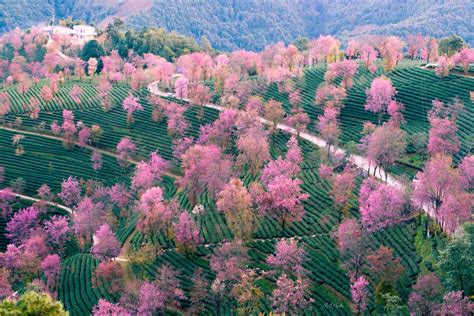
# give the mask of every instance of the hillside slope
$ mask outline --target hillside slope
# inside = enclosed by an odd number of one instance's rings
[[[267,1],[251,0],[240,1],[224,0],[194,1],[190,6],[182,1],[79,0],[53,1],[42,0],[24,1],[4,0],[0,5],[0,33],[18,26],[26,26],[48,21],[53,14],[61,18],[72,14],[74,18],[104,26],[115,16],[125,19],[130,27],[157,26],[176,31],[199,38],[204,35],[208,37],[216,48],[227,50],[240,48],[251,49],[260,49],[269,43],[281,40],[289,42],[299,35],[315,37],[321,34],[337,34],[344,37],[356,34],[385,34],[390,33],[400,35],[417,32],[438,37],[457,34],[463,37],[470,43],[474,43],[474,23],[471,17],[474,12],[474,2],[459,0],[406,0],[402,1],[390,0],[377,1],[373,0],[331,0],[271,0]]]

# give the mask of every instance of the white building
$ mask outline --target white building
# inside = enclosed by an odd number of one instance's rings
[[[73,27],[74,37],[76,40],[86,42],[95,38],[97,34],[96,30],[94,27],[87,25],[76,25]]]

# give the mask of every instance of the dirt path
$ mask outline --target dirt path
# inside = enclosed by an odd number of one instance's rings
[[[12,194],[23,199],[35,202],[37,202],[41,201],[51,206],[59,208],[64,210],[70,214],[74,213],[72,209],[68,207],[55,202],[45,201],[40,199],[25,195],[17,193],[13,193],[12,191]]]

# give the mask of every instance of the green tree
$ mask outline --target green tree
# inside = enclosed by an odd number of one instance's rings
[[[82,50],[81,55],[82,60],[86,61],[87,62],[90,58],[94,58],[98,61],[96,73],[100,73],[103,67],[103,64],[101,58],[104,54],[104,51],[102,46],[95,40],[89,40],[84,46]]]
[[[466,223],[463,227],[458,230],[453,237],[444,250],[440,251],[438,264],[443,275],[450,290],[463,290],[465,295],[469,296],[474,294],[474,223]]]
[[[5,300],[0,303],[0,315],[43,315],[64,316],[69,315],[64,309],[62,302],[54,301],[50,295],[46,293],[41,293],[34,291],[28,291],[17,300]]]
[[[461,37],[454,35],[453,36],[442,38],[439,43],[438,50],[440,55],[446,55],[451,56],[458,52],[459,51],[466,45],[464,41]]]

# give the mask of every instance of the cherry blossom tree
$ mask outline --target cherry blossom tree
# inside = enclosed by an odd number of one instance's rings
[[[109,195],[112,202],[115,203],[121,208],[125,207],[130,201],[132,197],[132,194],[130,193],[125,185],[120,183],[115,183],[108,191]]]
[[[194,273],[192,278],[193,286],[190,292],[190,297],[191,305],[189,311],[192,314],[199,314],[203,313],[206,309],[205,304],[209,297],[210,296],[209,291],[209,284],[204,275],[202,268],[198,268]]]
[[[241,240],[250,238],[258,223],[258,219],[252,204],[252,198],[240,179],[232,178],[228,184],[219,192],[216,203],[217,209],[225,215],[226,219],[226,224],[233,233],[235,238]]]
[[[292,179],[285,176],[278,176],[267,185],[265,190],[259,185],[254,183],[251,188],[251,192],[259,208],[262,215],[267,215],[279,221],[279,222],[284,232],[285,231],[286,223],[294,221],[300,221],[304,213],[302,202],[307,199],[309,195],[301,192],[301,188],[300,186],[302,182],[300,179]]]
[[[395,88],[393,87],[390,79],[384,76],[373,79],[371,87],[366,89],[367,100],[365,106],[365,111],[370,111],[375,113],[379,113],[379,125],[380,123],[380,115],[386,112],[389,105],[394,99],[396,92]]]
[[[449,74],[452,68],[454,68],[454,62],[452,58],[447,56],[440,56],[437,61],[437,65],[435,69],[435,72],[437,76],[444,77],[449,76]]]
[[[29,208],[22,209],[15,213],[11,219],[7,224],[5,230],[6,228],[7,233],[6,235],[14,244],[19,245],[27,239],[30,235],[33,230],[38,227],[39,221],[39,217],[38,210],[34,207],[27,207]]]
[[[189,253],[201,240],[199,229],[195,222],[189,214],[188,212],[183,212],[179,215],[178,219],[173,228],[174,228],[175,238],[180,247],[182,247],[185,253],[186,257],[188,257]]]
[[[383,59],[384,65],[384,70],[388,72],[394,70],[399,61],[404,57],[401,51],[404,45],[400,38],[394,36],[390,36],[385,38],[380,48],[380,52]]]
[[[228,182],[232,175],[232,161],[227,156],[223,154],[220,148],[213,144],[205,146],[199,145],[195,145],[189,148],[182,156],[182,167],[184,171],[184,175],[180,182],[180,186],[187,189],[188,197],[193,204],[200,193],[201,194],[206,187],[211,195],[215,196],[224,186]]]
[[[95,275],[92,281],[94,286],[105,289],[109,294],[114,294],[123,293],[125,285],[124,282],[124,270],[120,264],[116,261],[105,261],[99,263],[95,270]]]
[[[102,79],[99,83],[97,87],[97,96],[99,99],[101,103],[103,108],[106,112],[110,110],[111,106],[111,101],[110,94],[112,90],[112,86],[109,81],[110,80]]]
[[[276,128],[277,124],[279,124],[282,120],[284,116],[284,111],[282,105],[282,103],[272,99],[265,103],[264,108],[264,118],[271,122],[272,124],[271,130],[273,135],[277,129]]]
[[[65,216],[54,215],[49,220],[44,223],[44,229],[48,235],[48,240],[52,247],[61,255],[64,251],[67,243],[71,236],[71,228],[68,221],[68,218]]]
[[[91,155],[91,161],[93,170],[96,171],[100,170],[102,168],[103,160],[101,152],[97,150],[93,150],[92,154]]]
[[[346,60],[339,61],[328,65],[328,69],[327,71],[329,82],[330,82],[338,77],[342,77],[342,85],[344,88],[349,89],[352,87],[353,83],[352,77],[355,75],[358,69],[358,63],[352,60],[344,59]],[[325,78],[326,80],[326,75]]]
[[[397,281],[403,273],[404,269],[400,262],[400,260],[394,257],[392,249],[382,245],[382,246],[367,257],[367,264],[372,276],[379,280],[379,281],[392,283]]]
[[[369,283],[364,276],[360,276],[352,283],[350,287],[352,300],[353,304],[353,311],[358,315],[365,312],[366,309],[369,302],[369,291],[368,287]]]
[[[311,45],[310,52],[310,65],[312,66],[313,62],[313,58],[318,62],[325,62],[329,63],[337,61],[339,53],[339,42],[333,37],[329,35],[325,36],[321,34],[317,39],[312,41],[310,45]]]
[[[77,131],[76,125],[74,123],[74,115],[72,111],[67,110],[63,110],[62,117],[63,115],[63,123],[61,126],[62,131],[64,132],[65,138],[65,144],[66,148],[71,149],[74,145],[74,138]]]
[[[322,137],[326,142],[326,147],[330,153],[332,145],[337,145],[338,140],[340,133],[338,118],[339,112],[337,108],[329,107],[328,106],[324,108],[324,114],[319,117],[317,126]]]
[[[453,62],[454,60],[455,65],[458,65],[462,67],[465,75],[467,76],[469,71],[469,68],[470,64],[474,63],[474,49],[472,48],[463,48],[460,52],[456,53],[453,57]]]
[[[157,154],[157,152],[152,152],[150,158],[149,162],[140,161],[136,166],[132,180],[131,187],[136,190],[139,189],[147,189],[153,186],[156,181],[161,181],[162,176],[164,172],[168,169],[169,163]]]
[[[363,183],[360,190],[359,200],[360,210],[363,226],[369,231],[376,231],[392,225],[397,219],[401,217],[406,201],[404,193],[399,189],[384,183],[379,183],[373,178],[368,178]]]
[[[462,160],[459,165],[459,171],[461,176],[461,180],[463,185],[466,190],[470,190],[474,189],[474,155],[468,155],[470,156],[465,156]]]
[[[374,170],[374,176],[378,167],[382,167],[385,171],[385,175],[387,179],[387,168],[391,165],[405,153],[407,142],[406,140],[407,136],[406,132],[396,126],[388,125],[383,125],[376,128],[373,132],[362,139],[362,146],[365,150],[366,156],[370,163],[375,165]]]
[[[413,290],[409,297],[408,302],[411,312],[415,313],[419,313],[421,315],[430,315],[433,311],[437,310],[438,306],[442,299],[443,287],[438,277],[433,273],[431,272],[424,275],[419,276],[416,283],[413,287]]]
[[[356,172],[353,167],[348,165],[342,172],[333,176],[332,181],[332,188],[329,195],[333,198],[334,204],[335,209],[339,208],[343,208],[347,204],[352,193],[355,187],[355,182]],[[341,221],[343,212],[340,211],[339,212],[339,221]],[[346,216],[348,214],[343,214]],[[345,208],[344,212],[346,212]]]
[[[346,47],[345,54],[349,59],[353,59],[356,58],[360,51],[360,43],[357,41],[352,39],[350,40],[349,40]]]
[[[185,107],[173,102],[169,102],[165,104],[163,109],[165,114],[167,117],[167,129],[169,134],[173,137],[183,137],[186,130],[188,128],[188,124],[184,116],[186,109]]]
[[[460,142],[456,135],[458,128],[455,121],[445,118],[430,117],[430,121],[431,127],[429,134],[428,145],[428,152],[431,154],[442,153],[449,154],[453,154],[457,153],[460,149]]]
[[[243,134],[239,137],[237,141],[237,149],[239,150],[239,154],[237,158],[237,164],[242,167],[248,167],[252,175],[256,175],[264,163],[270,159],[269,146],[265,132],[260,130],[252,129]]]
[[[210,267],[216,274],[216,278],[221,282],[223,282],[227,285],[238,282],[242,272],[249,260],[249,256],[245,247],[239,242],[224,242],[221,247],[216,250],[210,259]]]
[[[359,223],[355,219],[349,218],[343,221],[338,227],[337,234],[337,246],[342,258],[344,267],[349,270],[354,277],[358,277],[361,270],[365,262],[365,255],[367,251],[367,245],[365,236]]]
[[[462,291],[451,291],[444,295],[443,302],[441,309],[441,316],[454,315],[460,315],[462,316],[471,314],[474,310],[474,306],[472,302],[470,302],[469,298],[464,296]]]
[[[123,102],[122,106],[125,111],[127,111],[127,124],[129,125],[133,124],[134,120],[133,113],[136,111],[143,111],[143,107],[138,102],[138,97],[134,97],[130,95],[124,99]]]
[[[447,197],[448,195],[461,191],[461,183],[458,170],[452,169],[452,158],[445,155],[436,155],[426,163],[423,172],[419,172],[416,176],[417,180],[414,185],[414,191],[413,193],[415,204],[420,207],[428,205],[432,208],[432,212],[434,216],[438,217],[440,207]]]
[[[78,181],[75,177],[70,176],[68,179],[63,181],[61,185],[62,190],[61,191],[58,195],[63,201],[65,205],[70,206],[75,204],[79,201],[81,193],[81,189],[80,185]]]
[[[99,228],[94,235],[94,244],[90,252],[96,257],[102,260],[110,259],[117,256],[120,252],[120,244],[119,242],[110,228],[107,224],[102,224]]]
[[[286,241],[282,239],[277,243],[275,253],[274,255],[269,255],[266,260],[268,264],[276,268],[289,275],[295,274],[296,276],[303,277],[305,270],[302,265],[305,255],[304,249],[300,247],[299,248],[296,240],[290,240]]]
[[[86,241],[89,241],[94,233],[98,230],[101,225],[105,222],[106,216],[105,208],[102,202],[95,203],[88,197],[84,197],[78,204],[74,211],[73,216],[73,227],[76,234],[81,237],[84,237]]]
[[[276,312],[287,313],[290,315],[296,315],[302,311],[311,309],[309,305],[312,300],[309,296],[309,286],[308,282],[299,277],[294,282],[292,279],[288,278],[286,274],[282,274],[278,279],[276,283],[276,289],[272,293],[272,305]]]
[[[472,193],[461,191],[463,192],[455,192],[451,193],[445,197],[441,206],[439,209],[438,216],[439,221],[442,223],[444,229],[453,234],[463,223],[467,222],[471,219],[472,211],[474,208],[474,194]]]
[[[189,81],[186,77],[182,76],[180,76],[176,81],[174,86],[175,92],[175,96],[179,99],[183,100],[188,98],[189,86]]]
[[[116,146],[117,160],[122,167],[126,167],[129,163],[128,160],[130,160],[132,155],[136,152],[136,145],[127,137],[123,137],[120,141]]]
[[[100,298],[97,305],[95,305],[92,312],[94,316],[109,316],[116,315],[125,316],[129,316],[132,314],[118,304],[114,304],[104,299]]]
[[[1,92],[0,95],[0,117],[2,117],[9,113],[10,111],[11,104],[9,96],[7,92]]]
[[[325,108],[332,108],[339,109],[343,107],[343,102],[347,96],[345,87],[338,87],[331,84],[324,83],[319,86],[316,92],[315,103],[321,105]]]
[[[49,255],[45,257],[41,263],[41,268],[46,278],[47,285],[50,290],[50,291],[54,293],[56,288],[57,282],[59,279],[60,274],[61,270],[61,262],[60,257],[56,254],[52,254],[54,255]]]

